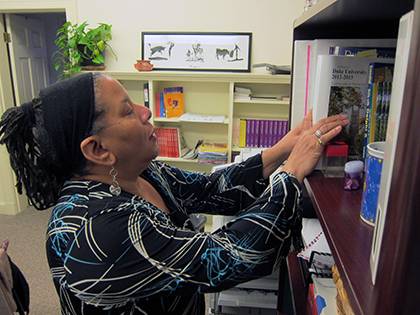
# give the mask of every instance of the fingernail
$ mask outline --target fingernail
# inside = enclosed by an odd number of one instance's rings
[[[338,126],[334,129],[337,130],[339,130],[343,127],[339,126]]]

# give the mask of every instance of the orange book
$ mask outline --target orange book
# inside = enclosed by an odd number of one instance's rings
[[[165,88],[164,91],[164,103],[166,115],[167,118],[176,117],[178,117],[185,113],[185,103],[184,99],[183,88],[181,87],[174,87],[172,88]]]

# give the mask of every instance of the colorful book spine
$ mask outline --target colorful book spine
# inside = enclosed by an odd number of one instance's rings
[[[387,97],[386,105],[384,110],[383,125],[381,129],[381,141],[385,141],[386,139],[386,135],[387,131],[388,121],[390,106],[391,97],[392,89],[392,82],[389,82],[389,93]]]
[[[266,120],[262,120],[261,123],[262,127],[262,131],[259,138],[260,147],[264,147],[265,148],[269,146],[268,139],[268,121]]]
[[[274,145],[276,142],[277,136],[276,132],[277,134],[277,121],[273,120],[271,122],[271,137],[270,135],[271,139],[270,146]]]
[[[250,142],[251,136],[250,138],[251,130],[251,120],[248,120],[247,118],[246,123],[246,147],[250,147]]]
[[[155,95],[154,109],[155,111],[154,116],[157,117],[161,117],[160,110],[160,93],[156,92]]]
[[[254,120],[254,133],[253,146],[256,147],[260,147],[260,141],[259,141],[261,130],[261,120]]]
[[[149,85],[148,83],[144,83],[144,89],[143,87],[144,97],[144,106],[148,108],[150,107],[149,100]]]
[[[164,94],[162,91],[160,94],[160,98],[159,102],[160,106],[160,117],[166,117],[166,113],[164,103]]]
[[[246,140],[247,130],[246,132],[247,126],[247,121],[244,119],[240,119],[240,126],[239,143],[239,147],[244,148],[242,147],[246,147]]]

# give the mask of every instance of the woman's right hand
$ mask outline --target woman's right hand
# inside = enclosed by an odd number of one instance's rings
[[[282,169],[282,171],[288,172],[295,175],[300,183],[306,175],[310,174],[322,155],[324,147],[327,143],[341,132],[343,123],[342,118],[333,119],[330,117],[328,118],[322,119],[311,128],[305,131],[305,132],[299,139]],[[346,124],[349,123],[347,119]]]

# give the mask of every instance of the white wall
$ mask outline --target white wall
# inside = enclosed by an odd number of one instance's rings
[[[162,0],[149,1],[139,0],[88,0],[77,0],[77,14],[79,22],[86,21],[93,26],[100,22],[112,24],[113,30],[113,39],[111,44],[118,57],[117,61],[108,53],[106,62],[107,70],[133,70],[133,64],[141,55],[141,31],[192,31],[215,32],[253,32],[252,63],[266,62],[281,65],[290,65],[292,48],[292,30],[293,20],[303,13],[304,0]]]

